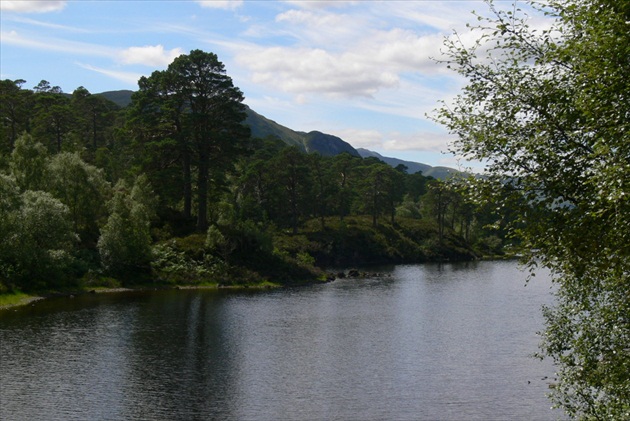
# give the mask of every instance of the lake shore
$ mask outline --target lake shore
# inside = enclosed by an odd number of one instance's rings
[[[89,294],[107,294],[127,292],[137,292],[161,290],[204,290],[202,289],[215,290],[231,289],[233,290],[281,288],[283,285],[265,281],[258,284],[228,285],[226,286],[217,284],[205,285],[164,285],[128,287],[106,287],[86,288],[79,290],[45,293],[47,294],[31,295],[22,293],[16,294],[0,294],[0,312],[29,305],[41,300],[56,297],[70,297]]]
[[[54,297],[68,297],[87,294],[118,293],[123,292],[162,290],[172,289],[177,290],[210,289],[214,290],[229,289],[235,290],[258,289],[269,289],[300,285],[310,285],[314,283],[323,283],[346,277],[362,278],[371,275],[379,275],[369,272],[364,272],[353,269],[338,271],[324,271],[328,274],[324,280],[314,281],[312,280],[287,284],[265,281],[254,283],[225,285],[216,283],[198,285],[192,284],[173,284],[141,285],[128,287],[116,286],[86,286],[82,288],[65,291],[54,291],[36,294],[16,293],[0,294],[0,312],[18,307],[23,307],[41,300]],[[506,255],[487,255],[477,259],[488,261],[511,260],[518,260],[519,255],[508,254]],[[449,262],[448,259],[442,262]]]
[[[244,290],[269,289],[317,284],[331,282],[337,279],[350,278],[364,278],[370,276],[382,276],[382,274],[371,272],[360,271],[356,269],[342,270],[344,271],[329,272],[325,279],[317,281],[312,280],[287,284],[271,282],[266,280],[256,283],[225,285],[216,283],[199,285],[189,284],[191,285],[140,285],[132,287],[87,287],[66,291],[57,291],[36,295],[31,295],[22,293],[14,294],[0,294],[0,312],[18,307],[26,306],[40,300],[56,297],[70,297],[89,294],[103,294],[127,292],[137,292],[161,290]]]

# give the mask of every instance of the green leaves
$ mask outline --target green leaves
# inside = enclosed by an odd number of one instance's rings
[[[544,10],[533,2],[529,5],[556,19],[551,29],[537,32],[528,26],[528,16],[518,10],[503,10],[489,1],[494,17],[479,19],[480,24],[472,29],[481,33],[474,47],[468,48],[455,38],[447,43],[447,63],[470,81],[450,108],[442,107],[434,118],[459,136],[454,146],[455,151],[469,158],[488,160],[488,179],[481,181],[481,202],[508,202],[523,223],[511,223],[511,229],[533,252],[527,257],[532,265],[539,257],[541,264],[552,269],[559,285],[558,306],[545,312],[548,327],[541,349],[558,364],[560,378],[552,399],[572,416],[587,419],[624,419],[630,417],[630,321],[628,317],[630,258],[630,164],[630,75],[628,17],[618,3],[604,0],[549,1]]]
[[[109,203],[110,213],[106,223],[103,227],[97,244],[102,266],[106,273],[117,276],[126,277],[144,272],[148,272],[151,259],[151,246],[150,223],[155,214],[153,206],[155,198],[145,176],[139,176],[130,190],[124,181],[119,181],[115,187],[113,197]]]
[[[99,223],[106,215],[105,203],[111,192],[111,186],[105,179],[103,171],[85,162],[76,154],[64,152],[51,157],[46,166],[48,176],[45,190],[49,191],[69,208],[74,229],[80,236],[84,245],[97,242]]]
[[[224,172],[232,168],[236,157],[243,152],[241,143],[249,137],[249,130],[241,123],[246,118],[243,93],[235,87],[216,54],[193,50],[189,54],[177,57],[166,70],[154,72],[149,78],[144,77],[139,80],[140,90],[132,97],[130,127],[135,136],[136,143],[147,155],[143,167],[160,191],[162,197],[176,203],[183,199],[183,212],[186,219],[192,215],[193,168],[197,172],[194,182],[196,188],[197,226],[198,230],[206,230],[208,223],[208,205],[210,189],[217,187]],[[172,172],[172,176],[159,180],[165,168]]]
[[[45,286],[57,286],[63,284],[73,262],[71,251],[77,239],[72,229],[68,208],[59,201],[46,192],[29,190],[20,192],[14,180],[7,176],[0,174],[0,193],[2,193],[0,201],[0,236],[4,239],[0,244],[0,283],[11,289],[20,289],[29,290]]]

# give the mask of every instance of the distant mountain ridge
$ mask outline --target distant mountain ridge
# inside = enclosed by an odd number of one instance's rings
[[[437,179],[447,179],[461,172],[452,168],[440,166],[435,167],[425,164],[409,161],[402,160],[397,158],[385,157],[376,152],[361,148],[356,149],[363,158],[374,157],[388,164],[393,167],[396,167],[401,164],[407,167],[407,173],[411,174],[421,172],[425,176],[430,176]]]
[[[312,131],[308,133],[295,131],[279,124],[255,112],[251,108],[247,107],[246,112],[247,113],[246,124],[250,126],[252,137],[264,138],[270,136],[276,136],[288,144],[297,147],[305,153],[317,152],[324,156],[333,156],[345,152],[360,158],[360,154],[350,144],[335,136],[322,133],[318,131]]]
[[[316,152],[326,156],[334,156],[345,152],[351,155],[364,158],[369,157],[374,157],[394,167],[401,164],[407,166],[407,172],[411,174],[421,171],[423,175],[433,177],[437,179],[446,179],[460,171],[446,167],[435,167],[425,164],[382,156],[378,153],[362,148],[357,149],[339,137],[317,131],[305,132],[295,131],[282,125],[259,114],[247,106],[246,111],[246,124],[250,126],[252,137],[264,138],[270,136],[275,136],[289,145],[294,146],[306,153]],[[129,90],[121,90],[117,91],[108,91],[97,94],[115,103],[123,108],[130,104],[133,91]]]
[[[131,97],[134,91],[128,90],[120,90],[116,91],[106,91],[95,95],[101,96],[113,102],[120,107],[123,108],[127,107],[131,102]]]

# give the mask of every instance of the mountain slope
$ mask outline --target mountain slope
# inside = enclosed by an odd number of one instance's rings
[[[246,111],[247,115],[246,123],[250,126],[251,132],[253,137],[264,138],[270,136],[274,136],[279,138],[289,145],[298,147],[302,151],[308,153],[317,152],[324,156],[333,156],[345,152],[358,157],[361,155],[348,143],[338,137],[316,131],[312,131],[308,133],[295,131],[279,124],[255,112],[251,108],[247,107]]]
[[[421,171],[423,175],[433,177],[437,179],[445,179],[457,173],[455,169],[444,167],[433,167],[429,165],[395,158],[385,157],[375,152],[363,148],[356,149],[342,139],[338,137],[317,131],[312,131],[308,133],[296,131],[281,125],[257,113],[250,108],[246,106],[246,124],[250,126],[252,136],[260,138],[271,136],[277,137],[290,146],[294,146],[306,153],[317,152],[325,156],[333,156],[345,152],[358,157],[374,157],[394,167],[401,164],[406,166],[410,174]],[[109,91],[98,94],[124,108],[130,104],[133,91],[126,90]]]
[[[439,166],[433,167],[429,165],[410,161],[407,161],[395,158],[385,157],[376,152],[361,148],[356,149],[363,158],[370,157],[374,157],[388,164],[393,167],[395,167],[402,164],[407,167],[407,172],[410,174],[416,173],[420,171],[425,176],[430,176],[434,178],[443,180],[448,178],[460,172],[452,168]]]
[[[131,102],[131,97],[134,91],[128,90],[120,90],[118,91],[109,91],[96,94],[105,98],[113,102],[122,108],[128,106]]]

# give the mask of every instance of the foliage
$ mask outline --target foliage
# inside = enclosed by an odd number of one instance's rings
[[[338,155],[308,154],[271,135],[264,139],[249,138],[242,95],[215,54],[194,50],[175,59],[167,69],[139,79],[139,88],[125,110],[79,86],[70,96],[44,80],[28,90],[23,80],[0,81],[0,235],[4,238],[24,237],[18,248],[5,241],[0,248],[0,264],[4,289],[25,285],[30,289],[69,285],[127,284],[150,277],[157,282],[239,284],[265,280],[285,283],[322,278],[322,272],[314,265],[410,261],[430,259],[470,259],[475,255],[470,246],[493,234],[481,227],[497,223],[499,216],[483,208],[475,208],[461,191],[418,173],[408,175],[405,166],[394,168],[375,158],[363,159],[338,149]],[[72,241],[55,231],[59,241],[44,247],[27,239],[41,234],[38,224],[27,228],[33,232],[23,237],[20,215],[27,208],[32,216],[42,203],[50,203],[50,218]],[[443,217],[429,211],[431,200],[428,185],[447,191],[452,199],[442,207]],[[302,145],[326,142],[327,136],[314,132],[304,136],[310,140]],[[443,238],[437,240],[438,226]],[[40,197],[26,202],[25,197]]]
[[[318,265],[335,267],[372,264],[418,262],[433,260],[470,260],[475,258],[476,254],[466,243],[453,233],[446,235],[441,244],[437,239],[437,227],[435,221],[412,219],[399,217],[395,224],[382,223],[374,228],[371,216],[350,216],[341,221],[336,218],[327,218],[325,230],[313,219],[306,223],[300,235],[276,238],[276,245],[296,256],[303,252],[313,257]]]
[[[2,194],[2,201],[0,207],[0,233],[4,239],[0,245],[0,283],[9,289],[33,290],[39,288],[60,286],[66,282],[64,275],[73,271],[72,248],[76,240],[69,217],[68,208],[48,193],[40,191],[30,191],[20,192],[14,179],[0,174],[0,190]]]
[[[43,189],[46,176],[46,162],[48,155],[47,151],[43,144],[37,141],[30,135],[24,134],[15,141],[15,146],[11,154],[10,168],[11,173],[21,190],[38,190]]]
[[[150,224],[154,211],[150,206],[153,201],[149,184],[144,176],[137,178],[131,191],[123,179],[116,184],[114,195],[109,204],[111,211],[106,224],[102,228],[100,237],[97,245],[104,270],[109,274],[121,276],[129,276],[148,271],[151,258],[151,247]]]
[[[545,309],[547,327],[542,345],[543,353],[553,359],[558,366],[559,381],[553,392],[553,400],[573,417],[588,419],[626,419],[630,417],[630,302],[628,298],[630,266],[630,101],[630,60],[629,10],[627,3],[604,0],[552,0],[541,10],[555,20],[551,27],[542,31],[529,26],[527,11],[519,9],[501,9],[489,2],[492,18],[479,17],[479,24],[471,29],[478,39],[473,45],[463,45],[463,36],[446,42],[447,63],[469,81],[452,105],[439,110],[436,118],[459,136],[454,148],[463,156],[488,162],[489,176],[478,184],[475,196],[508,206],[519,217],[510,224],[511,232],[522,240],[525,249],[533,251],[526,257],[531,267],[540,264],[551,268],[559,285],[557,307]]]
[[[9,154],[13,149],[18,136],[27,130],[29,121],[29,106],[31,101],[32,91],[24,89],[22,89],[22,85],[26,82],[20,79],[15,81],[7,80],[0,81],[0,101],[2,105],[0,108],[0,154]]]
[[[224,271],[224,265],[220,260],[212,258],[209,254],[203,253],[201,258],[196,258],[180,248],[177,242],[170,241],[165,243],[157,244],[152,248],[152,260],[151,264],[153,272],[153,276],[159,280],[177,284],[184,284],[191,285],[217,282]]]
[[[99,223],[106,215],[105,203],[110,194],[111,187],[104,177],[103,171],[85,162],[75,153],[62,152],[51,157],[46,168],[48,176],[46,189],[66,205],[69,209],[75,232],[79,234],[83,244],[95,244],[99,234]]]
[[[217,182],[225,171],[230,169],[235,157],[241,150],[241,142],[249,136],[249,130],[240,123],[246,118],[242,92],[234,86],[224,67],[215,54],[193,49],[189,54],[177,57],[165,71],[156,71],[148,78],[142,77],[139,82],[140,90],[132,97],[131,114],[131,127],[138,135],[138,144],[150,157],[149,166],[159,162],[170,167],[178,163],[182,175],[174,179],[181,183],[181,189],[174,191],[183,195],[185,217],[190,217],[192,202],[192,169],[197,168],[196,180],[197,230],[207,229],[209,191],[211,178]],[[164,162],[165,155],[154,155],[152,145],[158,145],[157,151],[169,151],[168,163]],[[150,176],[158,175],[152,170]]]

